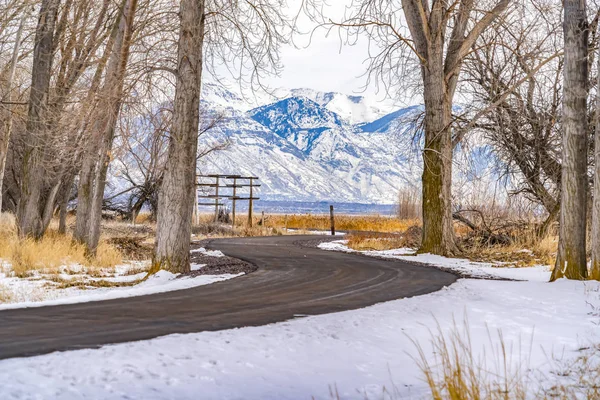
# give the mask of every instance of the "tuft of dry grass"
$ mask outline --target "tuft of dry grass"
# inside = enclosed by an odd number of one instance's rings
[[[484,352],[481,357],[475,357],[468,323],[466,319],[460,329],[455,322],[449,332],[445,332],[438,322],[436,331],[432,331],[430,342],[433,352],[433,358],[429,357],[421,345],[416,340],[412,339],[419,355],[414,359],[420,369],[431,392],[431,398],[435,400],[525,400],[531,394],[528,389],[530,379],[527,373],[527,360],[514,360],[511,355],[513,350],[505,342],[500,330],[495,338],[488,332],[489,343],[488,352]],[[519,347],[517,353],[522,354]]]
[[[59,289],[76,288],[80,289],[101,288],[131,287],[143,282],[145,278],[128,281],[111,281],[104,279],[86,279],[82,278],[78,279],[66,279],[62,278],[58,275],[54,275],[50,277],[51,281],[58,284],[52,288]]]
[[[347,246],[352,249],[359,251],[381,251],[402,248],[407,247],[404,238],[400,235],[376,233],[370,234],[350,234],[346,236],[347,241]]]
[[[13,297],[13,293],[12,292],[7,286],[0,283],[0,304],[4,303],[8,303],[12,301]]]
[[[536,234],[534,230],[532,229],[513,236],[513,240],[510,244],[502,245],[488,245],[474,241],[470,241],[468,245],[464,246],[467,256],[474,261],[487,262],[493,263],[498,262],[512,265],[516,267],[529,267],[535,265],[552,265],[555,259],[558,245],[558,235],[552,234],[540,239]]]
[[[15,275],[19,277],[31,276],[34,271],[47,274],[58,273],[61,266],[76,264],[94,268],[111,268],[122,262],[122,256],[118,249],[103,240],[99,245],[96,257],[89,259],[86,255],[84,246],[75,242],[69,235],[62,235],[50,229],[41,240],[34,240],[30,238],[18,239],[15,222],[13,217],[3,214],[0,218],[0,258],[10,262]]]

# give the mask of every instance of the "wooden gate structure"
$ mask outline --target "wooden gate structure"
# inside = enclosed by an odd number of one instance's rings
[[[215,206],[214,223],[218,222],[219,207],[224,205],[223,200],[230,200],[232,203],[232,226],[235,230],[236,214],[236,201],[248,201],[248,226],[253,227],[253,201],[261,199],[254,196],[254,188],[260,187],[260,184],[254,183],[260,178],[252,176],[233,175],[225,174],[211,174],[207,175],[197,175],[196,198],[196,204],[195,208],[196,222],[198,222],[198,206]],[[201,187],[213,188],[213,194],[199,194],[198,192]],[[244,189],[246,188],[250,189],[247,197],[239,196],[238,189]],[[198,181],[201,179],[212,179],[212,183],[205,183]]]

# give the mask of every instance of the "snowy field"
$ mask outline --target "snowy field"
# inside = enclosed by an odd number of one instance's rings
[[[506,268],[499,268],[494,265],[500,265],[503,263],[495,263],[493,266],[491,263],[475,262],[466,259],[452,258],[448,258],[430,254],[423,254],[415,255],[415,249],[406,248],[378,251],[356,251],[346,246],[346,240],[339,240],[335,241],[320,243],[319,249],[355,253],[381,258],[395,259],[432,265],[438,267],[474,277],[481,278],[494,278],[548,282],[550,277],[551,271],[550,267],[545,265],[540,265],[524,268],[512,267],[508,262]]]
[[[546,282],[550,272],[540,267],[531,269],[493,268],[495,275],[522,279],[524,281],[497,281],[464,279],[436,293],[384,303],[358,310],[302,318],[266,326],[182,335],[173,335],[146,341],[106,346],[98,349],[64,352],[29,358],[0,361],[0,399],[285,399],[329,399],[338,396],[342,399],[428,399],[430,395],[415,360],[418,356],[415,340],[421,345],[428,359],[433,360],[430,339],[440,325],[446,334],[453,329],[454,320],[460,329],[467,318],[474,356],[480,359],[485,353],[490,369],[497,360],[500,331],[514,369],[530,377],[532,395],[540,388],[547,388],[557,381],[568,381],[572,362],[590,350],[583,350],[600,342],[598,324],[600,320],[600,284],[596,282],[576,282],[563,280],[552,284]],[[423,256],[424,260],[473,270],[492,267],[463,261],[439,259]],[[338,242],[336,250],[344,250],[343,242]],[[398,250],[392,257],[403,257]]]
[[[66,265],[59,268],[59,272],[54,274],[45,274],[34,271],[33,275],[24,278],[14,276],[10,264],[5,262],[0,267],[0,310],[28,307],[35,307],[106,300],[160,293],[191,288],[237,277],[242,274],[200,275],[193,277],[181,276],[165,271],[160,271],[146,279],[148,262],[133,262],[117,266],[113,269],[97,269],[90,276],[90,270],[80,265]],[[202,248],[193,251],[214,257],[223,257],[223,253],[216,251],[209,251]],[[197,264],[192,264],[191,269],[195,271],[200,269],[205,265]],[[99,282],[103,285],[108,287],[97,287]]]

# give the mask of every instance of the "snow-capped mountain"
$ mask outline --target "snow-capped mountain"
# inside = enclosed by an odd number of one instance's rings
[[[304,152],[309,153],[314,142],[324,132],[328,130],[349,128],[342,118],[335,113],[307,98],[303,97],[290,97],[272,104],[266,105],[253,110],[249,111],[248,115],[271,131],[293,143]]]
[[[356,124],[366,122],[370,122],[382,117],[400,108],[394,102],[388,99],[384,100],[379,100],[370,95],[363,96],[353,95],[348,95],[336,92],[321,92],[310,89],[292,89],[285,97],[304,97],[310,99],[331,111],[336,113],[351,124]]]
[[[209,147],[219,143],[229,142],[228,148],[210,154],[200,161],[201,172],[212,173],[233,173],[250,174],[261,177],[261,198],[272,200],[360,202],[387,204],[396,202],[399,188],[418,185],[420,172],[420,154],[412,144],[412,132],[422,108],[414,107],[396,112],[394,118],[382,117],[369,123],[361,118],[359,124],[352,124],[350,120],[331,110],[330,106],[343,104],[341,94],[310,92],[299,90],[290,92],[293,96],[244,112],[236,95],[225,90],[221,92],[221,98],[214,100],[215,88],[210,88],[212,95],[203,99],[202,106],[206,115],[218,113],[225,115],[216,126],[201,136],[201,146]],[[350,103],[364,105],[358,97],[347,96]],[[352,110],[346,109],[345,115],[355,115]]]
[[[258,194],[262,200],[290,202],[314,202],[395,204],[400,189],[419,187],[422,173],[421,145],[418,135],[423,106],[415,106],[384,112],[371,106],[368,99],[358,96],[347,96],[337,93],[323,93],[302,89],[288,91],[288,97],[274,101],[270,98],[263,98],[264,104],[253,107],[252,102],[236,92],[217,84],[204,84],[201,102],[201,133],[199,143],[200,154],[217,147],[217,151],[209,152],[200,159],[198,166],[199,172],[258,176],[262,186]],[[471,169],[454,168],[454,185],[466,198],[479,196],[481,187],[498,183],[489,167],[493,162],[491,153],[482,142],[456,151],[464,153],[462,157],[455,157],[455,163],[469,165]],[[129,182],[123,180],[123,174],[143,181],[148,174],[140,163],[146,148],[155,148],[144,142],[144,134],[156,129],[148,118],[140,117],[140,143],[133,146],[143,146],[128,166],[127,158],[112,164],[110,184],[112,194],[127,193]]]

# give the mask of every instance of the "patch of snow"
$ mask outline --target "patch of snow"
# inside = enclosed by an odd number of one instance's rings
[[[197,248],[199,249],[194,249],[190,251],[193,253],[200,253],[207,256],[214,257],[225,257],[225,256],[221,251],[217,250],[208,250],[204,248]]]
[[[155,339],[33,357],[0,361],[0,390],[3,400],[31,398],[93,399],[141,398],[149,400],[169,398],[178,399],[263,399],[268,400],[331,399],[330,392],[338,392],[341,399],[390,398],[420,399],[432,397],[414,359],[419,356],[412,340],[419,341],[427,358],[433,355],[429,337],[439,326],[448,335],[455,320],[459,325],[468,316],[474,360],[493,354],[499,346],[495,332],[501,331],[509,358],[524,371],[532,371],[542,379],[541,384],[554,385],[560,378],[560,362],[575,359],[581,354],[579,349],[598,342],[598,324],[600,317],[591,313],[588,303],[600,305],[600,283],[562,280],[554,283],[472,280],[464,279],[436,293],[384,303],[362,309],[297,319],[272,325],[193,334],[173,335]]]
[[[167,271],[160,271],[147,279],[136,285],[128,287],[106,287],[86,289],[75,287],[60,289],[49,287],[50,282],[42,276],[32,280],[6,276],[6,274],[0,274],[0,289],[5,288],[11,292],[19,295],[16,302],[0,304],[0,310],[22,308],[37,307],[99,301],[161,293],[192,288],[217,282],[237,277],[244,274],[201,275],[194,277],[182,277]],[[105,280],[115,282],[131,282],[145,277],[147,273],[140,273],[129,276],[119,276],[111,278],[99,278],[89,277],[88,280]],[[77,279],[77,277],[61,274],[62,279]]]
[[[551,271],[549,266],[541,265],[530,267],[498,267],[490,263],[480,262],[474,262],[467,259],[450,258],[429,254],[421,254],[415,255],[415,249],[405,248],[381,251],[356,251],[346,246],[347,241],[343,240],[340,240],[331,242],[321,243],[318,247],[325,250],[338,251],[353,253],[360,253],[369,256],[401,260],[426,264],[437,266],[448,269],[474,277],[486,278],[491,277],[506,279],[545,282],[549,282]]]
[[[191,264],[191,271],[197,271],[201,269],[207,265],[205,264]]]

